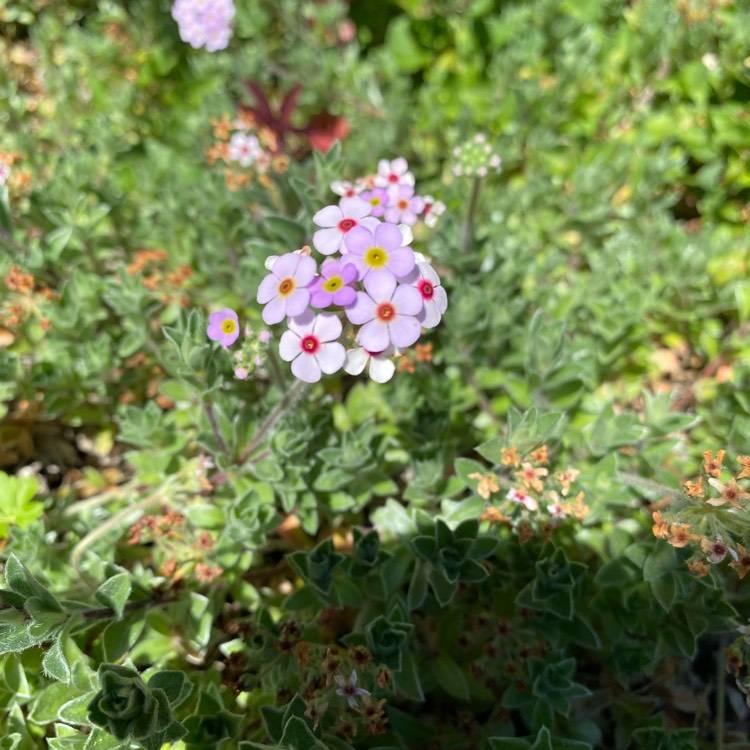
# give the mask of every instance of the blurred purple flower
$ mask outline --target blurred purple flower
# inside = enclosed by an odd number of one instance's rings
[[[203,47],[210,52],[221,50],[227,47],[232,34],[231,22],[235,14],[235,9],[232,0],[176,0],[172,8],[172,16],[178,25],[181,39],[197,49]]]
[[[209,316],[209,324],[207,330],[207,335],[211,340],[218,341],[222,346],[227,347],[231,346],[238,338],[240,330],[237,313],[228,307],[213,313]]]

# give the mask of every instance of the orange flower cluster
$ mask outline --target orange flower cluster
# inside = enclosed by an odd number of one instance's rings
[[[3,279],[3,283],[10,293],[4,298],[0,308],[0,347],[8,345],[15,340],[15,334],[11,331],[20,327],[29,316],[37,316],[43,331],[51,328],[51,322],[44,315],[40,306],[45,301],[57,299],[57,295],[49,289],[44,287],[38,287],[34,275],[24,272],[18,265],[12,265]]]
[[[684,483],[685,494],[684,501],[678,502],[667,519],[659,509],[652,513],[654,535],[677,548],[689,547],[695,551],[687,563],[689,570],[699,578],[708,575],[712,567],[726,561],[741,580],[750,570],[750,541],[746,535],[749,493],[741,482],[750,477],[750,456],[737,455],[736,461],[742,469],[734,475],[725,476],[730,472],[724,465],[727,450],[718,450],[715,454],[711,451],[705,451],[701,475]]]
[[[179,293],[192,275],[192,269],[186,265],[182,265],[171,271],[163,267],[169,258],[168,253],[160,249],[141,249],[136,252],[134,260],[126,268],[126,273],[130,276],[141,275],[141,280],[144,287],[151,291],[161,290],[160,300],[165,306],[176,300],[183,307],[189,306],[189,300],[186,295]]]

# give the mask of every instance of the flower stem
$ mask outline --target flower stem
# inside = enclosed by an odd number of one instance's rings
[[[230,455],[231,451],[222,434],[217,421],[213,407],[213,403],[210,401],[204,401],[204,408],[216,440],[221,451],[227,455]]]
[[[283,399],[272,409],[258,429],[253,438],[239,457],[236,462],[237,465],[241,465],[245,462],[261,443],[267,435],[275,426],[279,420],[287,411],[291,409],[310,387],[308,383],[298,380],[292,386],[285,394]]]
[[[473,183],[472,190],[464,226],[462,242],[462,253],[466,256],[473,242],[474,236],[474,223],[475,215],[477,210],[482,183],[482,178],[475,177]]]
[[[267,351],[269,365],[273,373],[278,385],[285,395],[288,393],[289,389],[284,372],[280,366],[279,361],[272,347],[269,347]]]
[[[617,471],[616,478],[629,486],[646,491],[659,493],[667,497],[671,500],[679,500],[683,498],[682,491],[671,488],[658,482],[641,477],[627,472]]]

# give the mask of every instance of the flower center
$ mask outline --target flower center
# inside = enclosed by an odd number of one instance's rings
[[[399,210],[404,211],[408,209],[409,205],[408,200],[404,199],[400,199],[398,202],[398,206]]]
[[[343,282],[340,276],[333,276],[324,283],[323,287],[327,292],[331,293],[335,292],[343,286]]]
[[[372,196],[369,201],[373,207],[378,207],[381,203],[381,199],[377,196]]]
[[[433,298],[434,292],[434,288],[430,282],[424,279],[421,279],[418,288],[423,298],[429,300]]]
[[[379,304],[376,310],[376,317],[381,321],[386,323],[391,322],[395,319],[396,315],[395,307],[389,302]]]
[[[380,247],[370,247],[365,254],[365,261],[370,267],[379,268],[386,264],[388,257],[384,249]]]
[[[345,233],[355,226],[356,226],[357,222],[350,218],[346,218],[339,222],[338,227],[339,230]]]
[[[281,296],[289,296],[294,290],[296,285],[295,281],[292,277],[288,277],[283,279],[278,286],[278,291]]]
[[[300,346],[303,353],[310,354],[315,354],[320,347],[320,343],[317,337],[311,334],[302,337]]]
[[[236,324],[234,320],[230,319],[226,319],[221,323],[221,328],[224,334],[231,334],[235,332],[236,328]]]
[[[396,173],[391,173],[388,177],[388,182],[392,184],[398,183],[399,181],[399,177]]]

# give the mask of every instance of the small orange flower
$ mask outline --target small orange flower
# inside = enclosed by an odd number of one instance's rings
[[[736,544],[738,558],[730,562],[729,566],[737,572],[739,579],[743,579],[744,577],[750,569],[750,552],[740,544]]]
[[[688,568],[696,577],[701,578],[707,576],[710,571],[710,566],[703,560],[694,560],[689,562],[688,563]]]
[[[704,462],[703,467],[705,472],[713,477],[717,478],[720,476],[723,466],[723,461],[726,451],[724,450],[719,450],[716,454],[716,459],[713,459],[711,451],[704,451]]]
[[[507,466],[512,465],[517,467],[521,464],[520,459],[516,451],[516,447],[512,445],[510,449],[504,448],[501,449],[501,454],[502,456],[501,461],[502,465]]]
[[[500,513],[499,509],[493,506],[489,506],[479,519],[482,521],[488,521],[491,523],[499,523],[511,521],[511,517]]]
[[[700,542],[702,551],[708,555],[708,561],[713,564],[717,564],[723,561],[728,553],[735,554],[723,541],[722,535],[717,535],[716,539],[712,541],[707,537],[703,537]]]
[[[701,498],[705,496],[703,485],[703,478],[701,475],[696,482],[687,480],[684,484],[688,496]]]
[[[705,502],[713,506],[720,506],[728,503],[737,509],[741,509],[739,502],[740,499],[750,499],[750,494],[741,490],[734,479],[730,480],[725,484],[714,478],[710,478],[708,481],[710,485],[721,493],[719,497],[711,498]]]
[[[668,543],[677,548],[685,547],[690,541],[701,540],[703,535],[689,533],[689,525],[685,523],[671,523],[669,529]]]
[[[545,464],[549,462],[548,447],[545,443],[537,449],[531,452],[531,456],[532,460],[536,463],[541,464]]]
[[[562,488],[561,492],[563,496],[567,496],[570,490],[571,483],[574,482],[581,472],[573,468],[569,468],[564,471],[557,474],[557,481],[561,484]]]
[[[433,346],[432,342],[428,342],[425,344],[416,344],[415,348],[416,352],[416,358],[417,362],[432,362],[432,354]]]
[[[473,473],[468,476],[468,478],[478,480],[477,492],[483,499],[488,500],[491,494],[498,492],[500,488],[497,482],[496,477],[490,474],[486,475],[478,473]]]
[[[666,538],[669,536],[668,525],[666,521],[662,517],[660,511],[656,511],[651,515],[655,523],[652,529],[654,535],[658,538]]]
[[[744,456],[738,455],[737,460],[743,467],[741,472],[737,475],[737,479],[741,479],[750,476],[750,456]]]
[[[524,462],[521,467],[521,471],[515,472],[518,479],[527,487],[533,488],[536,492],[542,492],[545,486],[540,478],[547,476],[548,472],[547,468],[535,468],[528,462]]]

